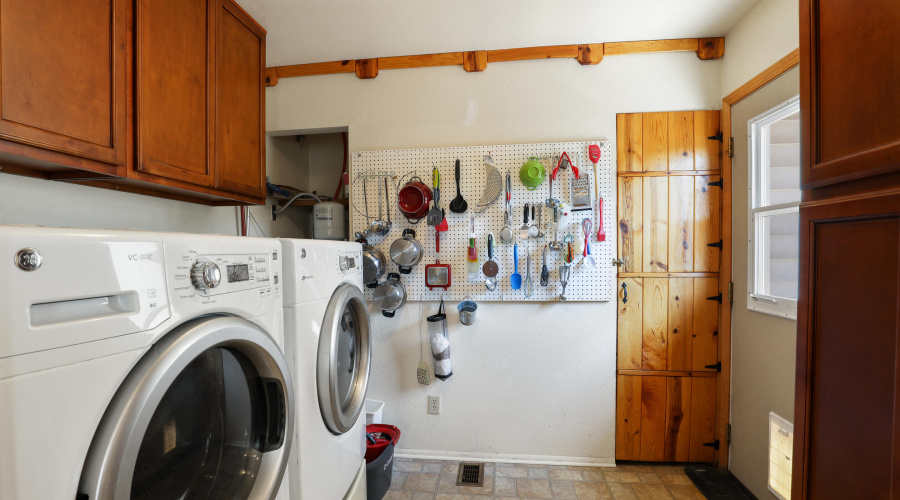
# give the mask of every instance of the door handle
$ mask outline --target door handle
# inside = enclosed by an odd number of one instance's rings
[[[623,294],[623,298],[622,300],[623,304],[627,303],[628,299],[627,284],[623,282],[621,286]]]

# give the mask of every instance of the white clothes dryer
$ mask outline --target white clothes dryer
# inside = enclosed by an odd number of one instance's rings
[[[185,498],[256,499],[287,498],[282,483],[293,436],[294,414],[292,377],[282,351],[283,331],[280,246],[276,240],[140,232],[0,226],[0,331],[0,436],[0,499],[76,499],[99,500]]]
[[[359,243],[283,239],[284,266],[285,353],[293,370],[297,405],[297,419],[295,444],[289,468],[290,496],[291,500],[318,500],[365,499],[365,422],[364,403],[367,391],[371,353],[370,321],[362,291],[362,249]]]

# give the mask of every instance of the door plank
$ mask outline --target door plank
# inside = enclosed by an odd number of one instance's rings
[[[642,154],[644,171],[668,171],[668,138],[667,117],[667,113],[643,113],[642,118]]]
[[[720,126],[720,113],[717,109],[710,111],[694,111],[694,170],[718,170],[721,168],[720,163],[720,148],[722,143],[715,139],[709,139],[709,137],[714,136],[719,132]]]
[[[619,219],[618,236],[618,254],[623,263],[620,272],[639,272],[643,265],[642,255],[643,247],[643,237],[642,222],[643,210],[642,201],[643,179],[634,177],[618,177],[618,215]]]
[[[631,114],[617,114],[617,168],[619,172],[639,172],[643,171],[642,149],[642,113],[635,113]]]
[[[713,442],[715,438],[715,418],[716,378],[706,377],[691,377],[691,383],[692,387],[690,445],[689,462],[712,462],[716,452],[713,447],[703,446],[703,443]]]
[[[644,284],[642,338],[642,361],[641,370],[667,370],[667,334],[668,278],[644,278]]]
[[[642,320],[643,278],[626,278],[619,279],[618,296],[618,317],[617,328],[618,332],[617,351],[617,369],[641,369],[642,363]],[[623,296],[622,285],[625,285],[627,292],[627,302],[623,302]]]
[[[693,325],[694,306],[693,278],[673,278],[668,280],[669,290],[668,313],[667,370],[691,370],[692,362]]]
[[[640,460],[647,461],[663,461],[665,454],[666,416],[666,408],[667,388],[666,377],[656,376],[638,377],[641,381],[641,425]]]
[[[717,242],[721,240],[720,221],[720,213],[721,209],[720,198],[721,188],[709,185],[709,183],[719,181],[721,176],[699,176],[694,178],[695,183],[694,188],[694,272],[714,272],[719,270],[720,260],[722,250],[716,247],[709,247],[708,244]]]
[[[669,112],[667,117],[668,135],[668,171],[691,170],[695,170],[694,159],[694,112],[686,111],[688,112]]]
[[[643,252],[643,272],[668,272],[668,188],[669,178],[665,177],[643,178],[643,230],[642,234]]]
[[[616,435],[615,444],[617,460],[639,460],[641,448],[641,377],[633,376],[617,375],[616,407]]]
[[[667,377],[666,429],[664,461],[687,462],[690,458],[691,395],[691,379],[687,377]]]
[[[717,351],[718,345],[718,312],[719,306],[718,302],[706,298],[718,294],[718,278],[694,278],[694,295],[692,361],[692,371],[716,371],[705,366],[716,364],[718,357]]]
[[[694,248],[694,181],[693,177],[674,176],[669,178],[669,197],[668,224],[669,228],[668,243],[668,265],[669,272],[690,272],[694,270],[693,260]]]

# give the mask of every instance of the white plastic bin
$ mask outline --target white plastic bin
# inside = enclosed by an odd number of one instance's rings
[[[378,424],[382,423],[382,415],[385,402],[375,400],[367,399],[365,400],[366,422],[367,425],[374,424]]]

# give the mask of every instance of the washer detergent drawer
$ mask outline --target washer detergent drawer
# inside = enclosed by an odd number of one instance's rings
[[[6,334],[0,337],[0,358],[8,357],[83,343],[149,330],[159,325],[171,316],[165,278],[162,244],[158,236],[140,233],[18,227],[0,227],[0,260],[14,263],[0,267],[0,302],[8,312],[0,320],[0,325]],[[30,249],[24,263],[19,260],[23,249]]]

